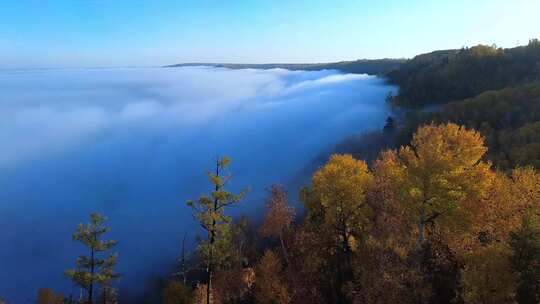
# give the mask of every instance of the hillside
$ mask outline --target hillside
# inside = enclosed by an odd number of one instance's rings
[[[399,95],[394,97],[393,102],[398,105],[415,108],[473,97],[485,91],[502,89],[506,87],[519,85],[534,81],[540,80],[540,42],[534,38],[527,46],[521,46],[514,48],[504,49],[493,46],[478,45],[474,47],[455,50],[438,51],[417,56],[403,64],[399,69],[389,72],[387,76],[390,82],[400,87]]]
[[[234,69],[244,69],[248,68],[259,69],[265,69],[282,68],[292,70],[314,70],[333,69],[351,73],[362,73],[374,75],[385,75],[401,67],[406,61],[405,59],[379,59],[375,60],[361,59],[362,60],[336,62],[332,63],[319,63],[297,64],[282,64],[278,63],[258,64],[212,63],[183,63],[165,66],[168,67],[199,66],[203,65],[206,66],[220,67]]]

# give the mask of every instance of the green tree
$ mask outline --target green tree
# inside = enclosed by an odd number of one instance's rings
[[[518,284],[516,292],[516,300],[521,304],[531,304],[540,303],[540,224],[537,218],[525,215],[523,219],[522,225],[520,229],[510,234],[510,244],[512,251],[511,263],[514,270],[518,275]]]
[[[112,240],[102,240],[102,236],[111,230],[105,224],[106,218],[101,215],[93,212],[90,216],[90,223],[86,224],[79,224],[76,231],[73,235],[73,240],[81,243],[90,250],[89,255],[82,255],[78,257],[76,262],[77,268],[66,270],[65,275],[74,282],[74,284],[87,291],[87,303],[93,303],[93,298],[95,285],[100,284],[103,288],[104,294],[106,294],[105,290],[108,289],[110,282],[118,278],[118,274],[113,271],[113,266],[116,264],[117,254],[108,252],[115,247],[118,241]]]
[[[213,276],[216,269],[226,261],[230,254],[231,234],[230,223],[232,219],[224,214],[227,207],[237,203],[245,196],[246,191],[243,191],[239,194],[234,194],[225,190],[225,186],[230,181],[231,175],[224,172],[230,164],[230,159],[226,157],[216,159],[215,171],[207,173],[210,182],[213,186],[213,190],[210,195],[204,195],[200,197],[195,201],[187,201],[187,205],[192,208],[195,219],[199,222],[201,226],[207,233],[207,239],[200,242],[198,249],[199,254],[206,265],[207,286],[206,291],[206,303],[210,304]]]

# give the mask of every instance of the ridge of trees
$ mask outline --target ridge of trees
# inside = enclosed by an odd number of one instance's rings
[[[540,80],[540,41],[532,38],[526,46],[505,49],[494,46],[481,45],[457,50],[436,51],[431,53],[419,55],[408,61],[393,71],[389,72],[386,76],[391,84],[399,85],[399,95],[392,97],[392,103],[402,106],[416,108],[459,100],[475,96],[483,92],[491,90],[499,90],[509,86],[515,86]]]
[[[451,123],[424,125],[415,132],[410,143],[399,148],[382,151],[370,167],[363,161],[346,154],[334,155],[312,175],[311,184],[301,189],[299,197],[304,209],[303,217],[298,217],[282,188],[274,185],[269,192],[266,215],[260,226],[255,228],[245,216],[233,221],[221,212],[227,205],[238,202],[242,196],[227,192],[224,188],[226,178],[222,171],[230,163],[226,157],[216,162],[217,171],[208,175],[213,187],[212,193],[192,203],[195,217],[207,233],[186,263],[192,266],[203,265],[202,275],[184,272],[182,278],[173,275],[164,287],[158,303],[190,303],[194,304],[261,303],[278,304],[313,303],[537,303],[540,299],[540,173],[531,167],[519,167],[507,172],[495,170],[483,157],[488,151],[480,132]],[[94,299],[70,302],[49,290],[40,290],[38,300],[39,304],[76,303],[94,303]],[[105,231],[101,228],[87,229],[83,227],[102,227],[93,219],[91,226],[81,226],[78,231]]]
[[[211,66],[220,68],[239,69],[247,69],[251,68],[256,69],[268,69],[281,68],[291,70],[295,70],[316,71],[326,69],[331,69],[349,73],[355,73],[375,75],[385,75],[390,72],[400,68],[406,61],[405,59],[362,59],[351,61],[344,61],[328,63],[309,63],[287,64],[274,63],[260,64],[223,63],[185,63],[170,65],[165,67],[207,66]]]

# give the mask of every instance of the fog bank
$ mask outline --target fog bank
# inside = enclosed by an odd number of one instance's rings
[[[0,203],[0,296],[19,302],[34,298],[38,287],[48,287],[78,296],[78,292],[63,276],[63,270],[74,266],[76,256],[84,252],[82,247],[71,240],[71,234],[79,222],[86,222],[90,212],[101,212],[110,218],[111,236],[119,241],[119,270],[123,275],[120,287],[141,285],[147,274],[162,272],[164,266],[178,254],[180,240],[184,231],[195,233],[197,229],[184,202],[210,190],[205,174],[218,154],[232,157],[233,189],[252,187],[248,197],[232,212],[236,214],[262,211],[265,188],[274,183],[291,185],[299,179],[298,173],[324,150],[328,149],[346,137],[364,130],[381,128],[388,113],[383,100],[392,87],[385,86],[380,79],[366,75],[342,74],[335,71],[235,70],[206,67],[178,68],[31,70],[0,71]]]

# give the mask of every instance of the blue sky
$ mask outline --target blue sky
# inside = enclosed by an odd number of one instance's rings
[[[16,0],[0,2],[0,67],[69,67],[162,65],[180,62],[324,62],[362,58],[407,57],[436,49],[455,48],[483,43],[509,47],[526,43],[529,38],[540,37],[540,0],[413,0],[376,1],[348,0],[264,0],[178,0],[174,1],[144,0]]]

